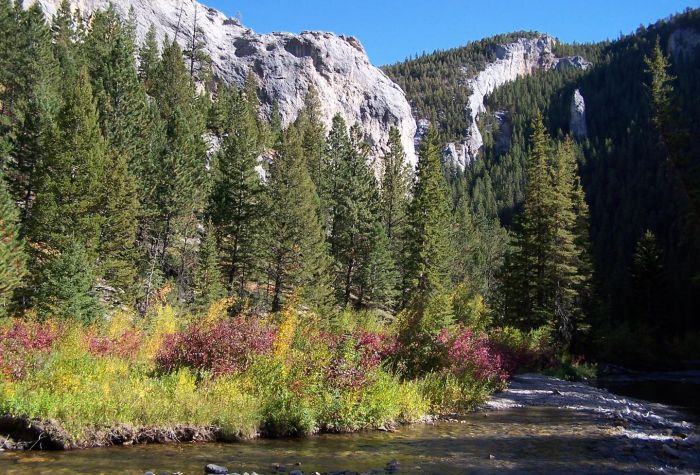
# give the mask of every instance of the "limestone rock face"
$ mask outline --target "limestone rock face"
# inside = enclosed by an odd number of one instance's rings
[[[570,108],[570,131],[574,138],[579,140],[587,138],[588,135],[586,121],[586,107],[584,98],[579,89],[575,89]]]
[[[371,65],[362,44],[355,38],[320,32],[258,34],[245,27],[237,20],[193,0],[111,0],[119,12],[125,16],[133,8],[137,25],[137,36],[142,40],[151,24],[155,25],[160,41],[167,35],[184,45],[196,25],[202,30],[206,49],[213,61],[214,74],[228,83],[242,83],[249,70],[255,73],[259,84],[264,113],[269,114],[274,103],[278,102],[283,122],[286,126],[297,117],[309,88],[313,87],[318,92],[325,124],[329,128],[334,114],[341,114],[350,125],[358,122],[362,125],[374,156],[386,149],[390,127],[396,127],[400,130],[408,162],[414,164],[416,160],[413,140],[416,132],[416,124],[404,92],[379,69]],[[85,15],[108,7],[110,0],[70,0]],[[49,18],[55,13],[61,0],[29,0],[28,4],[39,2]]]
[[[688,61],[694,58],[694,56],[697,52],[697,49],[700,44],[700,32],[694,29],[686,28],[682,28],[674,31],[670,36],[668,42],[668,51],[676,61]]]
[[[561,70],[573,68],[585,70],[591,66],[589,62],[580,56],[561,58],[556,57],[552,51],[556,43],[555,39],[547,34],[534,38],[522,38],[512,43],[491,46],[497,60],[490,63],[474,77],[466,79],[471,92],[465,112],[470,125],[462,142],[449,144],[445,150],[445,158],[454,161],[457,166],[464,168],[474,161],[483,145],[483,138],[478,126],[478,117],[486,111],[484,99],[499,87],[520,77],[532,74],[536,71],[554,69]]]

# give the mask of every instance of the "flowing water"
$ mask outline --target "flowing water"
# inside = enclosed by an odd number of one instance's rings
[[[665,465],[661,459],[646,451],[634,450],[624,438],[618,436],[606,421],[590,414],[552,408],[522,408],[495,412],[469,414],[459,422],[442,422],[401,427],[397,432],[366,432],[343,435],[328,434],[303,439],[263,440],[232,444],[195,444],[124,447],[67,452],[0,453],[0,474],[141,474],[152,470],[155,474],[178,472],[201,475],[205,464],[214,463],[228,467],[231,472],[256,472],[262,475],[276,472],[274,464],[287,465],[288,470],[299,469],[306,473],[348,471],[384,473],[387,462],[397,460],[400,465],[397,473],[445,474],[486,473],[645,473],[654,471]]]

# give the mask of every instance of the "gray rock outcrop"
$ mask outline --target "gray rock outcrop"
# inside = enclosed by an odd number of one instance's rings
[[[588,69],[592,64],[580,56],[560,58],[556,57],[552,50],[556,43],[555,39],[547,34],[534,38],[523,38],[511,43],[491,46],[496,60],[490,63],[474,77],[467,79],[467,84],[471,91],[465,111],[470,125],[465,134],[464,140],[457,143],[448,144],[445,150],[445,158],[453,161],[459,168],[464,168],[474,161],[483,145],[483,138],[478,126],[478,117],[486,111],[485,98],[499,87],[507,83],[540,70]]]
[[[143,39],[151,24],[155,25],[159,41],[167,35],[183,44],[194,29],[195,22],[201,30],[205,47],[213,62],[214,74],[229,83],[242,83],[250,70],[258,79],[264,113],[269,114],[274,103],[278,103],[284,125],[289,124],[297,117],[309,88],[313,87],[318,92],[325,124],[329,127],[335,114],[341,114],[349,124],[360,122],[375,156],[386,148],[390,127],[396,127],[400,130],[408,162],[415,163],[414,139],[416,124],[404,92],[379,69],[371,64],[362,45],[356,38],[320,32],[258,34],[245,27],[237,20],[193,0],[112,0],[118,11],[125,16],[132,7],[135,13],[137,36]],[[85,15],[107,7],[111,0],[72,0],[72,4]],[[38,1],[50,19],[60,4],[60,0],[29,0],[28,4]]]
[[[675,61],[688,61],[694,58],[697,51],[698,46],[700,46],[700,32],[694,29],[686,28],[681,28],[674,31],[670,36],[668,42],[668,51]]]
[[[588,136],[586,121],[586,106],[584,98],[579,89],[576,89],[573,95],[570,108],[570,131],[574,138],[578,140],[586,139]]]

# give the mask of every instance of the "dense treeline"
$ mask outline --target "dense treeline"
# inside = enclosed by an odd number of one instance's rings
[[[485,143],[482,158],[464,172],[450,170],[452,186],[466,194],[476,212],[499,217],[505,225],[517,228],[517,215],[522,211],[527,192],[531,124],[538,111],[542,111],[549,134],[561,140],[569,132],[570,106],[574,90],[579,88],[586,102],[588,138],[580,141],[575,148],[581,171],[581,178],[590,209],[592,251],[596,271],[595,288],[599,296],[593,308],[598,348],[604,358],[623,358],[633,363],[652,357],[655,351],[643,349],[674,342],[680,354],[692,353],[699,329],[697,276],[700,268],[697,226],[698,160],[698,94],[700,55],[691,50],[670,55],[669,38],[675,30],[698,29],[700,16],[697,10],[689,10],[614,41],[595,44],[558,44],[554,51],[559,55],[582,55],[595,64],[589,71],[543,71],[502,86],[487,99],[488,112],[482,118]],[[408,96],[421,95],[428,103],[424,110],[443,107],[439,101],[428,98],[420,92],[407,87]],[[496,112],[504,117],[510,127],[493,127]],[[433,83],[433,91],[447,91],[452,85]],[[442,53],[417,60],[432,65]],[[453,122],[456,131],[463,126],[462,119]],[[400,73],[411,70],[410,63]]]
[[[144,315],[165,299],[181,308],[202,312],[223,297],[235,298],[234,311],[277,312],[292,295],[331,322],[346,308],[378,310],[392,314],[404,310],[406,339],[429,341],[437,331],[455,322],[472,323],[494,310],[508,238],[496,222],[473,214],[467,198],[453,192],[443,174],[438,133],[433,131],[425,139],[416,173],[407,166],[398,130],[391,130],[387,154],[372,162],[362,129],[337,116],[328,131],[321,122],[319,98],[311,91],[297,120],[284,129],[275,110],[269,118],[261,117],[256,80],[251,74],[243,84],[229,86],[212,80],[202,51],[183,51],[171,38],[158,45],[152,28],[141,45],[136,44],[134,18],[121,19],[113,7],[84,18],[65,1],[49,26],[37,6],[26,9],[2,2],[3,29],[14,33],[3,37],[2,148],[3,273],[2,311],[7,314],[36,313],[40,318],[63,317],[90,323],[119,307],[136,308]]]

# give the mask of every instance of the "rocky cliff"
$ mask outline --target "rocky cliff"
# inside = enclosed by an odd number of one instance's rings
[[[556,57],[552,50],[556,43],[555,39],[548,35],[543,35],[536,38],[523,38],[511,43],[491,46],[497,60],[490,63],[475,76],[467,79],[467,84],[471,91],[465,111],[468,117],[470,125],[463,141],[449,144],[445,150],[445,158],[452,161],[461,168],[467,167],[478,155],[479,151],[483,145],[483,138],[478,126],[479,116],[486,111],[484,99],[499,87],[520,77],[532,74],[536,71],[555,69],[559,70],[571,68],[586,69],[592,65],[580,56],[560,58]]]
[[[240,24],[237,20],[193,0],[111,0],[124,16],[133,7],[137,24],[137,35],[143,39],[151,24],[155,25],[160,40],[167,35],[183,44],[196,26],[201,29],[207,51],[212,59],[214,74],[230,83],[242,83],[248,71],[253,71],[258,79],[264,112],[269,113],[272,104],[277,102],[285,125],[294,120],[303,105],[304,99],[311,86],[318,91],[325,123],[330,126],[333,115],[340,113],[350,125],[360,121],[374,153],[379,154],[386,146],[390,127],[397,127],[401,132],[408,162],[415,163],[414,140],[416,124],[403,91],[380,70],[371,64],[360,42],[355,38],[320,32],[258,34]],[[72,0],[73,5],[86,14],[108,7],[110,0]],[[32,0],[41,4],[48,17],[53,16],[61,0]]]

